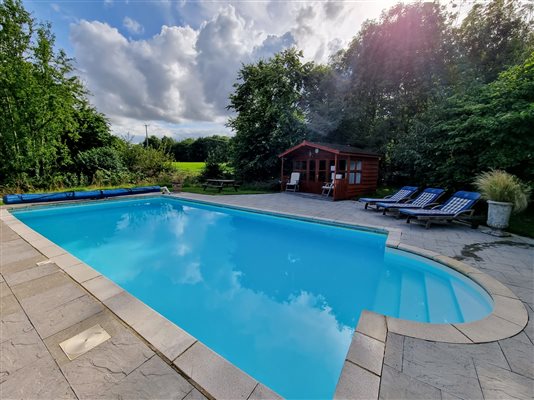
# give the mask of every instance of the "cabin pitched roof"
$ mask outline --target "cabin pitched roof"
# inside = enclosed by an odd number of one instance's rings
[[[335,144],[331,143],[313,142],[308,141],[304,140],[304,141],[297,145],[289,149],[278,155],[279,158],[283,157],[298,149],[302,147],[308,147],[317,148],[321,150],[335,154],[339,154],[348,155],[352,154],[357,155],[365,155],[379,157],[379,155],[375,153],[355,147],[347,145]]]

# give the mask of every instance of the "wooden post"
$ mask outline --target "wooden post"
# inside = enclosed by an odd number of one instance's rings
[[[281,176],[280,181],[281,187],[281,191],[283,191],[283,182],[284,176],[283,178],[284,164],[284,157],[282,157],[281,160]]]
[[[337,199],[336,198],[337,185],[336,184],[336,179],[338,167],[338,157],[336,153],[335,155],[335,164],[334,177],[333,184],[334,182],[333,200]]]

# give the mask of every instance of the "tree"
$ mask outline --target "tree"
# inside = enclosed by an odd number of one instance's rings
[[[104,117],[91,108],[85,98],[86,92],[78,78],[74,76],[71,61],[62,50],[54,51],[54,38],[50,25],[37,23],[24,8],[20,0],[5,0],[0,5],[0,156],[2,160],[0,167],[0,182],[20,186],[47,186],[52,182],[55,175],[73,165],[73,158],[69,144],[73,146],[74,154],[90,146],[90,142],[97,139],[89,138],[89,131],[102,134],[101,138],[105,143],[108,139],[103,137],[110,133]],[[72,144],[80,140],[79,149]]]
[[[465,18],[456,33],[460,54],[466,59],[469,70],[465,79],[469,82],[489,83],[497,78],[498,74],[509,67],[522,62],[534,48],[534,21],[532,17],[532,8],[525,3],[515,0],[494,0],[486,3],[475,3]]]
[[[342,66],[349,78],[348,83],[349,88],[344,106],[342,124],[345,130],[350,130],[349,143],[384,152],[391,141],[397,141],[409,130],[414,116],[424,111],[431,102],[443,95],[441,90],[450,79],[450,67],[452,38],[448,21],[449,16],[438,3],[399,4],[384,12],[379,22],[368,21],[364,24],[360,32],[345,51]]]
[[[403,144],[395,148],[392,155],[407,165],[411,165],[413,176],[420,180],[457,188],[470,185],[475,175],[489,169],[501,169],[509,171],[527,182],[534,182],[534,82],[534,51],[525,62],[500,74],[497,80],[466,93],[454,95],[438,106],[433,107],[424,115]]]
[[[73,158],[79,153],[94,148],[111,146],[119,139],[112,135],[110,131],[109,122],[105,116],[99,112],[86,101],[83,99],[75,106],[73,115],[75,123],[75,130],[72,132],[64,132],[63,140],[69,149]]]
[[[246,180],[263,180],[272,178],[277,175],[279,165],[277,155],[287,148],[299,142],[305,135],[305,114],[300,104],[305,80],[310,71],[313,67],[313,63],[301,63],[302,53],[294,49],[290,49],[277,54],[267,61],[261,60],[254,64],[243,65],[238,74],[238,82],[234,84],[234,91],[230,96],[230,104],[227,108],[235,111],[237,115],[229,119],[228,124],[236,133],[232,141],[233,156],[232,161],[237,175]]]

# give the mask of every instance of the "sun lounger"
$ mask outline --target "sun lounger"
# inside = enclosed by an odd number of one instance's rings
[[[404,186],[399,191],[392,195],[381,198],[361,198],[357,201],[365,203],[365,210],[370,206],[374,206],[377,202],[388,203],[396,203],[406,201],[413,196],[413,194],[418,191],[418,187]]]
[[[473,207],[480,197],[480,194],[475,192],[460,191],[457,192],[443,204],[430,209],[419,209],[415,210],[407,208],[400,208],[399,213],[407,216],[407,223],[410,223],[410,220],[414,218],[425,223],[427,229],[429,228],[432,222],[450,222],[460,216],[467,215],[472,216],[473,212],[474,212]]]
[[[383,215],[386,215],[387,211],[397,211],[401,208],[418,209],[426,208],[437,205],[436,201],[443,195],[445,189],[437,188],[427,188],[418,195],[414,200],[409,200],[405,203],[400,202],[396,203],[380,202],[376,203],[377,209],[383,208]]]

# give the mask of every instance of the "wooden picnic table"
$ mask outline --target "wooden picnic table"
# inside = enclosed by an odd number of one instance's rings
[[[222,191],[224,187],[234,187],[235,191],[237,192],[240,185],[235,182],[237,181],[230,179],[207,179],[205,183],[202,185],[204,190],[208,188],[217,188],[220,192]]]

